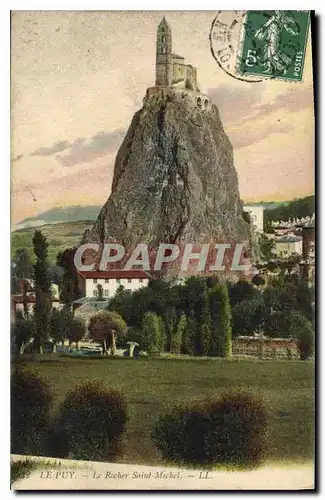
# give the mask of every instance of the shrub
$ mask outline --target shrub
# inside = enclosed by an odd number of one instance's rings
[[[24,368],[19,367],[14,370],[11,377],[11,453],[41,455],[44,447],[44,440],[50,424],[50,409],[53,398],[51,387],[48,383],[37,375],[28,371]]]
[[[266,452],[267,412],[263,401],[249,394],[240,393],[224,394],[219,397],[193,403],[183,407],[175,408],[169,413],[162,416],[155,426],[152,436],[154,442],[164,458],[179,463],[208,465],[219,464],[239,466],[253,466],[259,464],[263,459]]]
[[[106,460],[118,455],[120,439],[124,431],[127,420],[126,402],[119,392],[107,389],[100,380],[95,380],[76,386],[67,395],[59,411],[51,438],[50,446],[56,455],[62,457],[68,456],[76,459],[93,460]]]
[[[297,311],[290,312],[290,330],[289,332],[291,337],[296,338],[297,345],[299,350],[301,360],[306,360],[313,355],[314,351],[314,329],[312,323],[302,313]]]

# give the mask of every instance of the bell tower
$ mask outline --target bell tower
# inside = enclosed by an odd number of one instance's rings
[[[156,86],[171,86],[172,82],[172,39],[171,30],[164,16],[157,29],[156,52]]]

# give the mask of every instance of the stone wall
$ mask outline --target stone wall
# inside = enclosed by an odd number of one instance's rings
[[[145,107],[148,104],[153,100],[165,100],[179,102],[186,101],[199,108],[205,110],[210,110],[212,105],[209,96],[197,91],[194,91],[182,88],[172,87],[173,88],[167,87],[158,86],[154,87],[151,87],[147,89],[146,95],[143,101]]]

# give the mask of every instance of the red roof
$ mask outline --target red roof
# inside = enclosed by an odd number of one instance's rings
[[[113,269],[114,270],[96,271],[79,271],[78,274],[82,277],[86,279],[117,279],[130,278],[136,279],[138,278],[149,279],[150,277],[145,271],[138,269],[125,270]]]

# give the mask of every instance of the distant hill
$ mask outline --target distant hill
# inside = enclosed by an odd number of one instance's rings
[[[87,205],[83,206],[79,205],[64,207],[55,207],[47,211],[40,213],[35,216],[26,218],[22,221],[15,225],[14,229],[21,229],[31,227],[42,226],[46,224],[55,224],[65,222],[73,222],[89,220],[90,221],[95,221],[101,209],[101,205]]]
[[[304,197],[305,198],[296,199],[292,201],[274,208],[267,208],[264,213],[264,217],[265,223],[278,220],[288,221],[290,219],[303,217],[310,216],[315,212],[315,195]]]
[[[20,229],[11,233],[11,255],[13,256],[18,248],[26,248],[29,252],[32,261],[34,261],[34,257],[32,240],[35,229],[40,229],[47,239],[49,244],[48,253],[49,251],[49,260],[50,264],[55,264],[57,254],[67,248],[79,245],[81,239],[86,229],[90,229],[93,225],[93,221],[85,220],[86,221],[68,222],[43,225],[40,227],[32,227]]]
[[[284,205],[287,205],[291,202],[289,201],[274,202],[272,201],[259,201],[261,202],[243,203],[246,205],[252,205],[250,206],[259,205],[263,205],[264,209],[267,210],[272,210],[275,208],[277,208]]]

